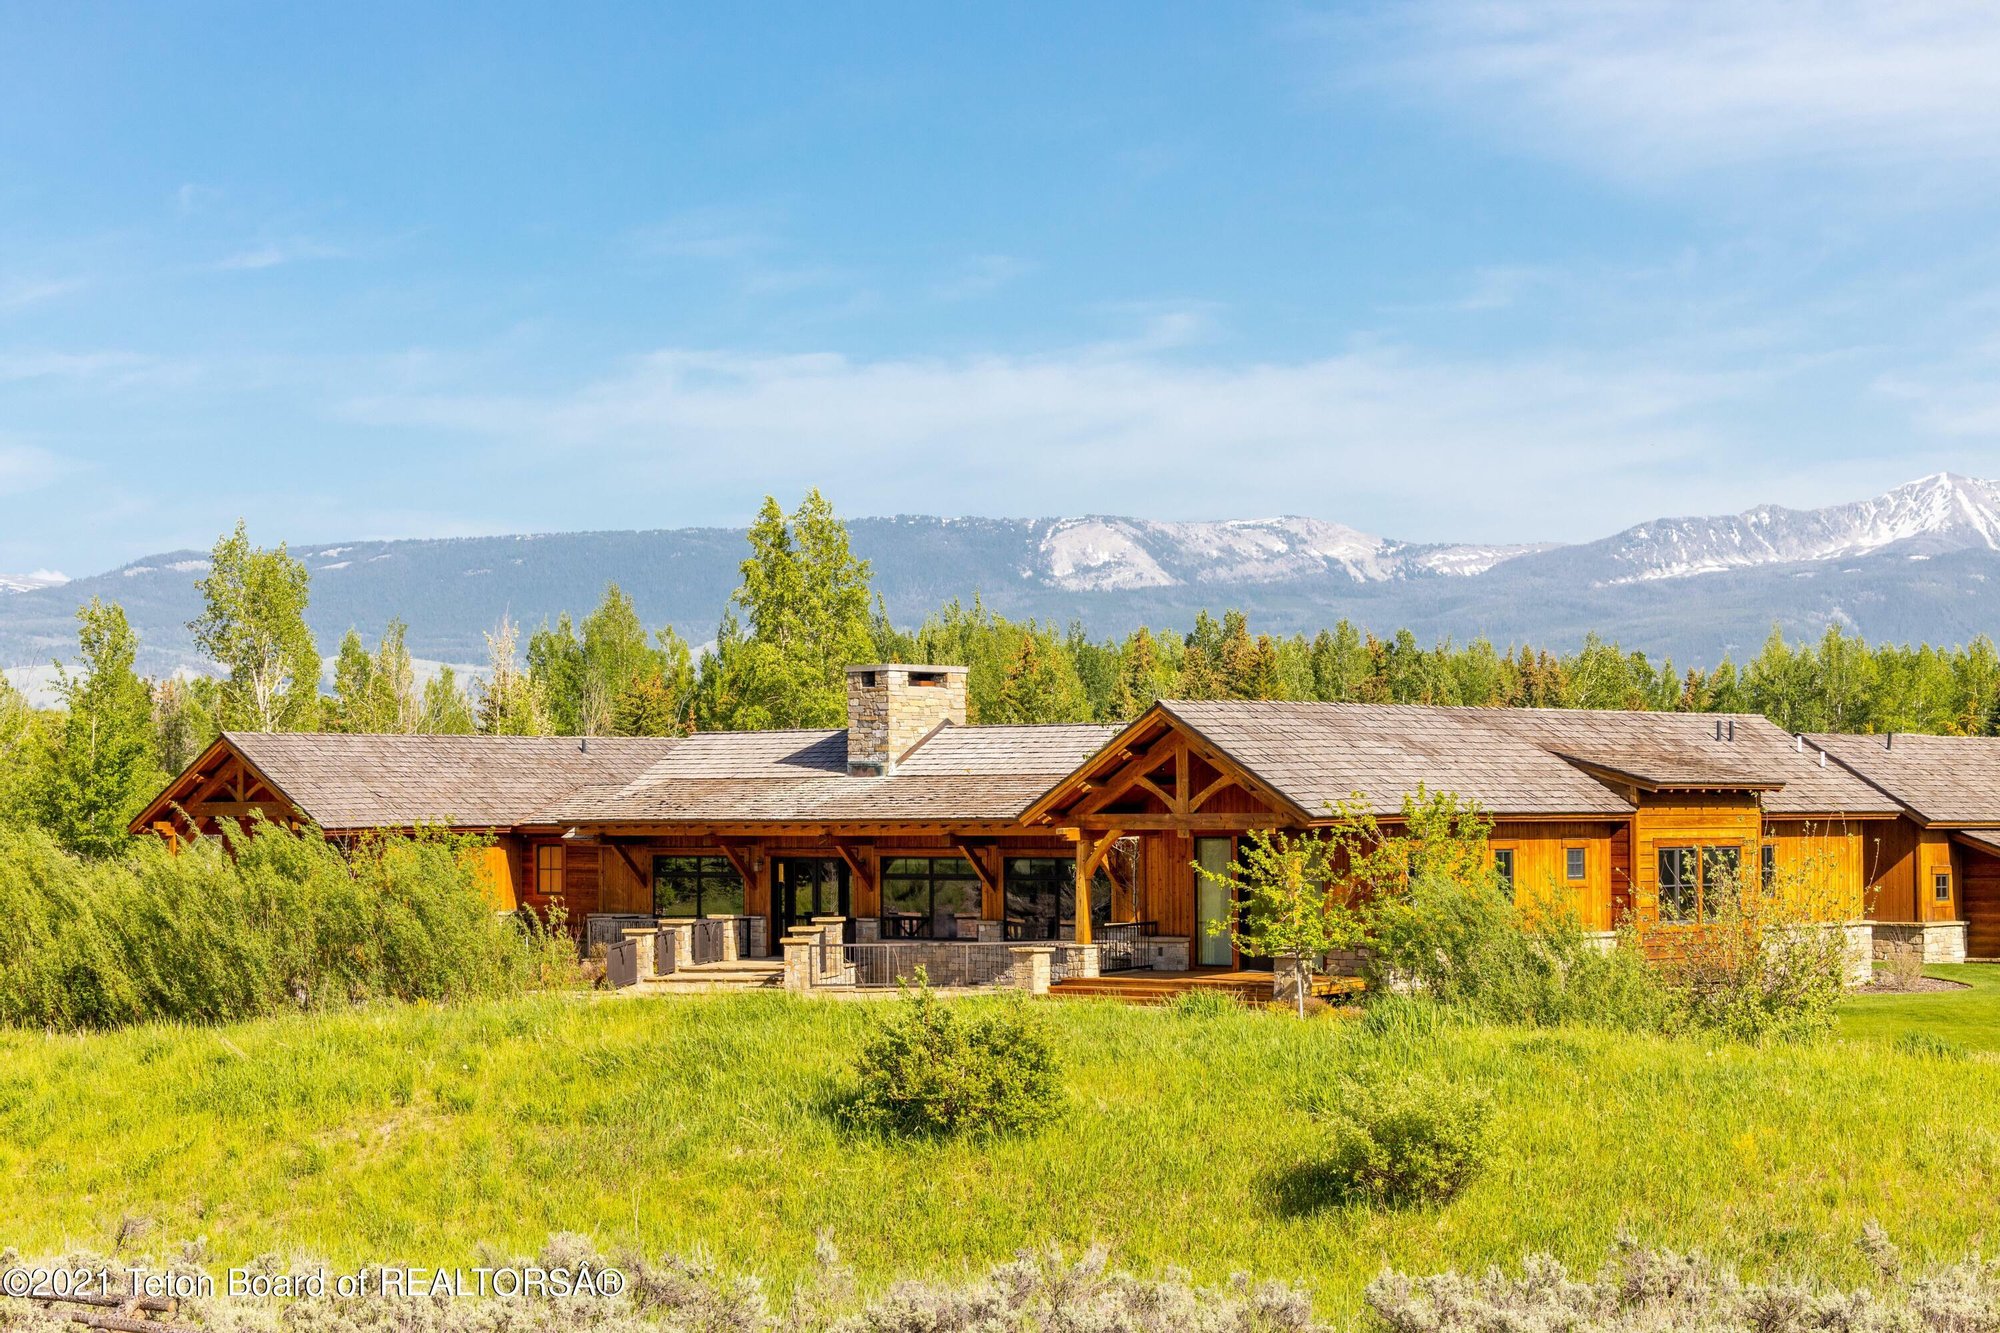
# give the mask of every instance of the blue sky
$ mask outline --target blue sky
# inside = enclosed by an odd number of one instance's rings
[[[1981,4],[1410,3],[1393,5],[587,6],[0,5],[0,570],[92,572],[151,551],[207,543],[241,514],[261,541],[741,523],[763,495],[822,485],[844,513],[1311,515],[1410,539],[1578,540],[1659,514],[1848,500],[1937,469],[2000,473],[2000,12]]]

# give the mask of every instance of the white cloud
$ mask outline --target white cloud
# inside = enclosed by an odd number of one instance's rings
[[[1560,146],[1621,177],[1646,179],[1712,168],[1787,161],[1930,167],[2000,157],[2000,8],[1985,0],[1803,0],[1799,4],[1726,0],[1437,0],[1394,12],[1389,27],[1389,78],[1411,81],[1429,96],[1472,104],[1485,124],[1510,126],[1539,146]],[[1337,20],[1327,30],[1360,46],[1380,35]]]
[[[1425,361],[1393,348],[1365,348],[1310,361],[1189,367],[1145,340],[1040,357],[888,358],[660,350],[574,391],[546,396],[406,395],[354,402],[351,413],[374,424],[475,433],[506,442],[504,468],[586,469],[635,494],[661,491],[702,501],[823,484],[846,512],[1131,513],[1163,517],[1233,517],[1278,511],[1397,524],[1395,535],[1476,538],[1599,535],[1612,512],[1648,517],[1671,486],[1689,498],[1722,467],[1725,444],[1699,423],[1700,410],[1743,391],[1741,379],[1577,360]]]

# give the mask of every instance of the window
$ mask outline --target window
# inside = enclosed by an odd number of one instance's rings
[[[1769,889],[1775,885],[1777,873],[1777,848],[1775,844],[1766,843],[1761,846],[1760,860],[1761,883],[1764,888]]]
[[[1493,852],[1495,875],[1501,888],[1511,894],[1515,886],[1515,848],[1496,848]]]
[[[1058,939],[1063,926],[1073,926],[1075,915],[1075,862],[1066,858],[1008,858],[1005,863],[1004,883],[1006,915],[1010,938],[1031,939]],[[1111,886],[1108,874],[1100,869],[1091,887],[1091,919],[1096,925],[1110,921]]]
[[[1740,869],[1741,849],[1733,846],[1661,847],[1657,852],[1659,918],[1666,923],[1685,923],[1715,919],[1724,894],[1734,890]]]
[[[1951,899],[1951,877],[1948,871],[1934,872],[1933,883],[1934,901],[1941,903],[1949,903]]]
[[[1587,849],[1583,847],[1566,847],[1564,851],[1565,863],[1565,877],[1567,881],[1574,882],[1584,881],[1588,877],[1587,866]]]
[[[545,898],[562,896],[563,890],[564,847],[560,844],[537,845],[535,857],[535,893]]]
[[[889,858],[882,863],[882,909],[883,937],[955,938],[957,917],[964,915],[978,916],[981,909],[981,887],[968,862],[960,857]]]
[[[659,917],[682,917],[738,916],[744,914],[744,898],[742,878],[727,858],[719,857],[654,856],[652,865],[654,912]]]
[[[1658,894],[1660,919],[1667,922],[1691,922],[1697,917],[1699,898],[1697,849],[1690,847],[1659,848],[1658,855]]]

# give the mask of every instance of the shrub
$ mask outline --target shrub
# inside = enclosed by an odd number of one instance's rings
[[[939,1000],[920,976],[918,985],[889,1006],[862,1047],[854,1070],[859,1085],[844,1109],[849,1122],[865,1130],[917,1136],[948,1136],[967,1132],[1001,1134],[1030,1130],[1058,1116],[1064,1103],[1060,1066],[1052,1040],[1020,1000],[956,1005]]]
[[[1388,1074],[1346,1077],[1312,1108],[1326,1122],[1331,1138],[1330,1151],[1314,1170],[1338,1194],[1375,1204],[1424,1205],[1443,1203],[1458,1195],[1485,1167],[1492,1098],[1483,1090],[1427,1079]]]
[[[0,939],[0,1023],[75,1031],[144,1021],[223,1022],[294,1008],[321,1008],[378,998],[446,1000],[518,989],[528,976],[528,954],[517,931],[489,910],[474,876],[467,839],[438,835],[366,839],[343,852],[316,833],[263,825],[251,835],[195,839],[174,852],[148,837],[116,859],[86,859],[64,852],[38,829],[0,828]]]
[[[1489,876],[1469,880],[1432,875],[1412,883],[1406,893],[1379,898],[1369,910],[1369,977],[1376,990],[1409,989],[1482,1021],[1533,1025],[1584,1022],[1630,1030],[1658,1029],[1665,1020],[1668,998],[1639,951],[1626,939],[1608,950],[1588,937],[1573,913],[1548,904],[1523,912]]]
[[[1846,975],[1847,937],[1838,924],[1841,906],[1830,886],[1836,880],[1817,857],[1799,866],[1785,868],[1770,882],[1727,872],[1703,886],[1704,921],[1694,926],[1655,927],[1643,944],[1667,989],[1670,1028],[1716,1031],[1745,1041],[1820,1037],[1832,1030]]]

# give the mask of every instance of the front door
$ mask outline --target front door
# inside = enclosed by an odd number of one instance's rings
[[[776,859],[774,863],[774,913],[780,938],[795,926],[807,924],[816,916],[849,916],[849,878],[846,863],[839,858],[790,857]]]
[[[1233,839],[1226,838],[1198,838],[1194,840],[1195,860],[1208,874],[1196,874],[1196,960],[1202,966],[1232,966],[1235,961],[1234,943],[1228,926],[1233,906],[1229,887],[1208,877],[1225,873],[1233,858]]]

